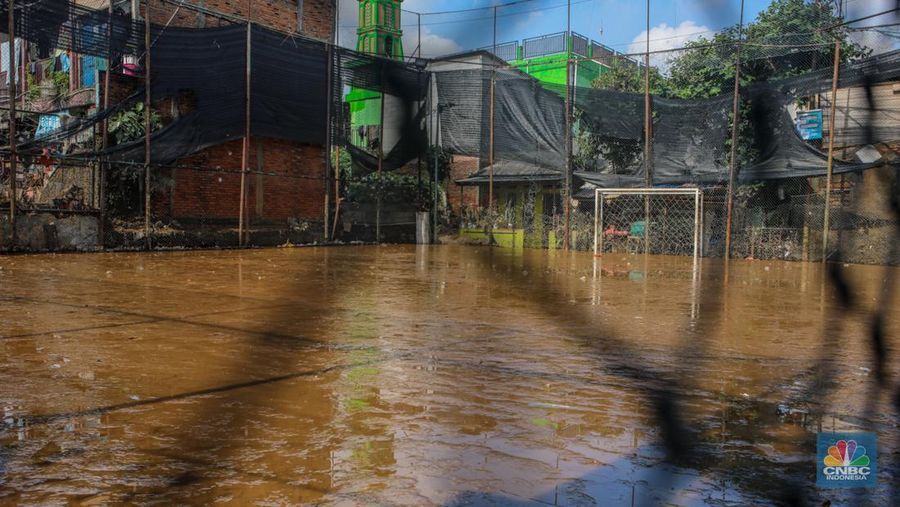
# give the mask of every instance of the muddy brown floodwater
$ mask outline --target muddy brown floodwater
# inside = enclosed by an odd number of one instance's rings
[[[595,259],[589,254],[471,247],[358,246],[354,247],[0,257],[0,503],[184,503],[283,504],[296,503],[409,505],[482,504],[641,505],[665,501],[680,505],[768,503],[778,501],[776,485],[794,481],[805,496],[821,501],[850,499],[848,492],[815,489],[815,431],[873,429],[879,433],[879,489],[869,491],[872,503],[887,503],[887,487],[896,476],[897,417],[885,400],[867,412],[865,392],[874,382],[862,314],[875,306],[884,278],[896,273],[872,266],[849,266],[848,275],[860,303],[855,311],[842,313],[817,264],[735,260],[726,275],[715,260],[703,260],[698,277],[687,258],[630,256]],[[694,439],[695,458],[676,467],[667,463],[647,389],[660,379],[670,379]],[[813,365],[824,352],[832,355],[833,380],[817,406],[809,396]],[[896,351],[899,311],[889,315],[889,349]],[[840,330],[826,348],[821,339],[825,328]]]

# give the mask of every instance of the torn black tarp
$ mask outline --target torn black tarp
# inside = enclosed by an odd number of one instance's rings
[[[753,128],[754,136],[753,148],[756,154],[754,161],[750,166],[739,168],[738,178],[742,180],[762,180],[809,176],[824,176],[827,170],[827,153],[818,150],[801,139],[786,107],[794,99],[770,83],[756,83],[742,90],[742,95],[749,104],[751,124]],[[863,170],[880,164],[878,162],[868,163],[853,163],[834,158],[833,169],[834,174]]]
[[[156,42],[152,50],[151,93],[154,101],[169,97],[189,109],[171,123],[151,135],[151,153],[153,163],[166,164],[214,145],[241,138],[245,135],[246,111],[246,25],[229,25],[221,27],[200,29],[153,27],[152,34]],[[251,24],[251,92],[250,134],[313,144],[325,144],[327,121],[326,107],[328,98],[327,80],[328,64],[325,43],[290,37]],[[140,161],[144,159],[143,145],[132,144],[109,149],[112,160]]]
[[[563,99],[533,78],[515,70],[502,69],[496,71],[494,78],[494,158],[531,164],[536,166],[560,170],[565,164],[565,112]],[[488,159],[490,148],[490,94],[491,72],[482,70],[453,70],[435,73],[440,120],[441,146],[451,153]]]

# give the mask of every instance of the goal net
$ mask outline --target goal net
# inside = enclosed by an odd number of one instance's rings
[[[661,255],[683,255],[697,258],[701,255],[703,194],[699,188],[632,189],[596,189],[595,194],[594,254],[613,253],[647,253]]]

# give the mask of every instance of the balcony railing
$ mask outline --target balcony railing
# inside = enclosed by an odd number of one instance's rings
[[[620,60],[629,65],[643,65],[639,62],[603,44],[575,32],[568,32],[570,41],[567,46],[567,31],[522,40],[521,46],[515,41],[497,44],[496,49],[492,46],[486,46],[479,49],[488,51],[503,60],[508,61],[533,58],[555,54],[566,53],[569,49],[573,54],[583,57],[592,59],[606,66],[611,66],[614,60]]]
[[[552,34],[523,40],[523,58],[530,58],[566,52],[567,48],[566,41],[566,32],[559,32],[561,33]]]

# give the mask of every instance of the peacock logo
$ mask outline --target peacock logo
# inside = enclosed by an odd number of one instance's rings
[[[836,443],[828,448],[828,454],[823,460],[825,467],[867,467],[870,463],[870,459],[866,452],[866,448],[860,445],[854,440],[842,440],[837,441]]]
[[[870,488],[877,487],[877,435],[872,432],[819,432],[816,439],[816,462],[817,466],[816,479],[817,486],[825,488]]]

